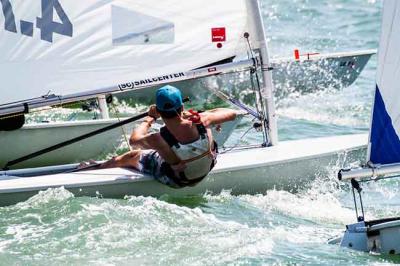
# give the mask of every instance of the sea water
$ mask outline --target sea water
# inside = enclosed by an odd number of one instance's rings
[[[294,193],[276,190],[267,191],[262,195],[247,195],[235,196],[226,191],[219,194],[182,198],[167,196],[159,198],[130,196],[123,200],[92,198],[77,198],[62,188],[45,191],[21,204],[0,208],[0,265],[69,265],[73,264],[120,265],[267,265],[381,265],[400,262],[398,258],[373,255],[357,252],[327,244],[328,240],[341,234],[346,224],[354,222],[355,218],[349,186],[336,182],[336,176],[319,176],[307,189]],[[294,48],[306,52],[327,52],[375,49],[378,45],[382,1],[368,0],[262,0],[262,7],[271,55],[292,56]],[[373,57],[353,86],[339,90],[328,88],[316,93],[305,95],[294,93],[278,101],[279,131],[281,140],[364,132],[368,131],[377,57]],[[364,201],[367,219],[400,215],[399,179],[364,185]],[[238,142],[248,125],[242,125],[227,143],[232,145]],[[251,131],[242,142],[259,141],[259,135]],[[327,166],[333,170],[340,168],[339,164]]]

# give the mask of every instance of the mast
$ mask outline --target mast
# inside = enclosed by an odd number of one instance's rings
[[[101,119],[109,119],[109,112],[107,104],[106,97],[105,95],[102,95],[97,97],[98,102],[101,116]]]
[[[250,15],[251,24],[254,28],[252,32],[256,33],[256,40],[258,41],[258,45],[259,49],[262,69],[263,85],[261,89],[262,94],[265,105],[265,111],[267,115],[268,121],[268,128],[269,144],[273,146],[278,144],[278,137],[276,115],[275,110],[274,93],[274,88],[272,80],[272,74],[268,67],[269,65],[269,58],[266,38],[260,6],[258,0],[248,0],[248,8]]]

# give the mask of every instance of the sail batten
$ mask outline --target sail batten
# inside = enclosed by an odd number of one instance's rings
[[[142,80],[148,77],[157,77],[169,73],[185,72],[226,59],[246,54],[248,48],[243,34],[249,30],[249,16],[246,5],[246,0],[191,0],[178,2],[173,0],[160,1],[156,0],[86,0],[82,2],[67,0],[45,0],[39,1],[5,0],[0,2],[3,8],[0,12],[0,54],[1,91],[0,105],[26,99],[36,98],[49,93],[63,96],[95,91],[99,88],[108,88],[132,80]],[[16,30],[10,27],[15,22]],[[6,12],[7,16],[1,15],[1,11]],[[257,49],[257,43],[252,44]],[[9,27],[2,28],[3,24]]]

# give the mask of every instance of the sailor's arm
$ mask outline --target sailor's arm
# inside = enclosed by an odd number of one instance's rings
[[[168,144],[164,141],[159,133],[147,133],[150,127],[153,120],[147,117],[144,122],[132,132],[130,139],[130,144],[133,148],[150,149],[156,150],[166,162],[172,165],[178,164],[180,160],[170,148]]]
[[[154,118],[147,116],[141,124],[133,130],[129,140],[129,144],[134,148],[149,149],[151,149],[150,145],[149,140],[153,134],[149,134],[148,132],[151,127],[152,123],[154,122]]]
[[[205,126],[216,125],[226,122],[231,121],[236,119],[238,112],[237,110],[226,108],[217,108],[215,109],[210,110],[200,113],[200,114],[202,122]]]
[[[144,118],[144,120],[139,126],[134,129],[132,133],[130,138],[129,143],[133,148],[150,149],[154,149],[154,144],[158,142],[159,140],[157,134],[149,134],[148,132],[151,127],[151,126],[159,116],[159,115],[156,109],[155,105],[153,105],[149,107],[148,116]]]

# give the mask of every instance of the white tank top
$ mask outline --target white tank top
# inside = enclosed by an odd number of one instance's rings
[[[199,139],[193,142],[185,144],[179,143],[174,136],[170,133],[166,127],[161,129],[161,135],[164,139],[170,146],[179,159],[186,164],[186,168],[183,172],[185,177],[189,180],[194,180],[206,176],[210,171],[214,163],[215,157],[215,152],[213,151],[211,146],[212,144],[209,139],[207,132],[205,128],[202,124],[198,124],[197,126],[199,133]]]

